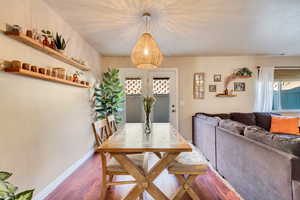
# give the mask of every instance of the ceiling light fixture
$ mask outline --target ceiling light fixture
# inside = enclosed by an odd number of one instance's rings
[[[154,69],[160,66],[162,62],[163,58],[163,56],[159,48],[159,47],[152,36],[149,32],[149,21],[151,16],[150,13],[145,12],[147,13],[142,14],[146,21],[146,31],[139,39],[136,43],[131,53],[131,59],[133,63],[137,68],[146,69]]]

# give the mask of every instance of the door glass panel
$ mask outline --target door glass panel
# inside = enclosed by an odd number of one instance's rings
[[[131,123],[141,123],[143,118],[142,113],[143,115],[142,104],[142,79],[140,78],[126,78],[125,81],[126,104],[126,122]]]
[[[170,122],[170,114],[169,110],[170,108],[170,94],[169,96],[170,90],[170,79],[168,78],[153,78],[152,81],[152,91],[153,95],[156,99],[156,103],[154,104],[153,113],[153,122],[158,123],[165,123]]]

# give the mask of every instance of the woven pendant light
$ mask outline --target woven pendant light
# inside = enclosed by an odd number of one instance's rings
[[[159,47],[150,33],[148,33],[148,30],[145,31],[147,32],[143,34],[139,39],[135,45],[132,51],[131,55],[131,59],[133,63],[137,68],[146,69],[154,69],[160,66],[162,62],[163,58],[163,56],[159,48]],[[148,28],[148,22],[150,16],[152,16],[148,13],[144,13],[143,17],[146,17],[146,29],[149,29]]]

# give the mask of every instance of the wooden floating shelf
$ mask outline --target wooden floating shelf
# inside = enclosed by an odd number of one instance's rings
[[[74,61],[70,58],[55,50],[42,44],[39,42],[21,33],[4,32],[7,36],[13,39],[23,43],[31,47],[47,54],[50,56],[67,64],[69,64],[79,69],[87,71],[90,70],[90,67],[83,65]]]
[[[236,75],[232,75],[237,79],[242,79],[251,78],[253,76],[244,76]]]
[[[36,72],[33,72],[28,70],[20,69],[16,69],[6,68],[5,71],[9,73],[12,73],[18,75],[26,76],[39,79],[56,82],[70,85],[78,87],[86,88],[90,88],[90,86],[84,85],[83,84],[70,81],[63,79],[58,78]]]
[[[231,95],[221,94],[217,94],[216,97],[236,97],[238,95]]]

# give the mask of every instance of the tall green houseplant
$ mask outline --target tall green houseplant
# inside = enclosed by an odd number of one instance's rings
[[[122,120],[120,113],[123,111],[122,106],[123,108],[124,98],[125,96],[124,89],[121,83],[119,76],[119,70],[117,69],[113,69],[109,68],[108,71],[103,74],[103,79],[101,83],[95,85],[94,98],[94,103],[96,116],[96,120],[103,119],[110,115],[114,115],[116,119],[117,122],[121,122]]]

